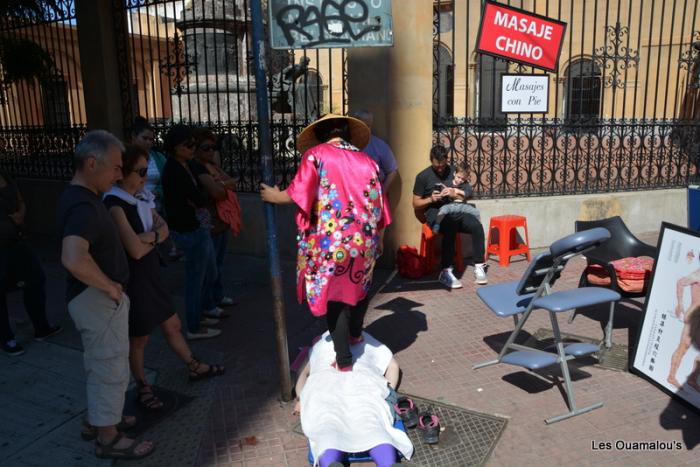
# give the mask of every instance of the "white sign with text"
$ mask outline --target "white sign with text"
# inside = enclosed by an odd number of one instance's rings
[[[543,74],[531,74],[527,75],[502,75],[501,111],[504,113],[546,113],[548,109],[549,83],[549,75]]]

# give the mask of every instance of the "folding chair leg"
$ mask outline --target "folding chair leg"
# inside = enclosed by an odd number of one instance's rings
[[[612,348],[612,336],[614,316],[615,306],[615,302],[610,302],[609,319],[605,329],[605,348]]]
[[[568,413],[546,419],[545,420],[545,424],[552,424],[557,422],[563,420],[573,417],[577,415],[589,412],[603,406],[603,402],[601,402],[583,408],[568,412]]]
[[[573,322],[576,316],[577,310],[575,309],[573,310],[572,310],[569,316],[568,320],[568,324],[574,323]]]
[[[512,315],[515,323],[515,327],[499,354],[497,359],[477,364],[472,367],[474,370],[499,363],[501,359],[507,352],[515,340],[519,332],[520,332],[533,309],[530,309],[520,314]]]
[[[603,403],[597,403],[577,410],[574,393],[565,352],[557,320],[554,313],[550,312],[550,319],[560,362],[560,366],[564,380],[569,412],[561,415],[545,419],[545,423],[550,424],[602,407]]]

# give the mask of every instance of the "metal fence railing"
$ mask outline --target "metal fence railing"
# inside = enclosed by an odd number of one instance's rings
[[[553,195],[681,187],[697,174],[696,163],[700,153],[700,83],[698,79],[700,54],[700,29],[698,25],[698,0],[510,0],[503,3],[567,23],[558,69],[549,75],[549,108],[545,114],[506,114],[501,112],[501,76],[505,74],[545,74],[539,69],[475,53],[482,0],[433,0],[433,140],[449,146],[453,159],[465,159],[472,169],[472,181],[479,196],[492,198],[516,196]]]

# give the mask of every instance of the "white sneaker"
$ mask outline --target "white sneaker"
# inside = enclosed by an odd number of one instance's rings
[[[230,314],[219,307],[217,306],[212,309],[203,311],[202,315],[206,318],[210,318],[218,320],[224,318],[226,318],[230,316]]]
[[[237,304],[238,302],[234,300],[234,299],[230,297],[224,296],[221,300],[219,304],[219,306],[232,306]]]
[[[214,325],[219,324],[220,320],[215,318],[211,318],[205,317],[200,320],[200,324],[204,326],[210,326]]]
[[[488,283],[486,272],[486,267],[484,263],[479,263],[474,266],[475,283],[479,285],[484,285]]]
[[[444,285],[448,288],[453,289],[462,288],[463,286],[461,282],[454,276],[452,267],[441,270],[438,280]]]
[[[204,339],[216,337],[221,334],[221,330],[209,328],[201,328],[200,331],[195,333],[187,332],[187,339],[190,340]]]

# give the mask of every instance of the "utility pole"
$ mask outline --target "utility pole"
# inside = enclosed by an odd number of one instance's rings
[[[292,390],[287,339],[285,315],[277,235],[275,208],[273,204],[264,203],[264,209],[266,225],[268,253],[273,301],[273,316],[277,351],[278,369],[281,386],[281,397],[283,401],[290,401],[292,397]],[[266,71],[266,47],[263,28],[261,0],[251,0],[252,32],[256,89],[256,98],[259,129],[259,148],[263,182],[268,185],[274,186],[272,163],[272,149],[270,129]]]

